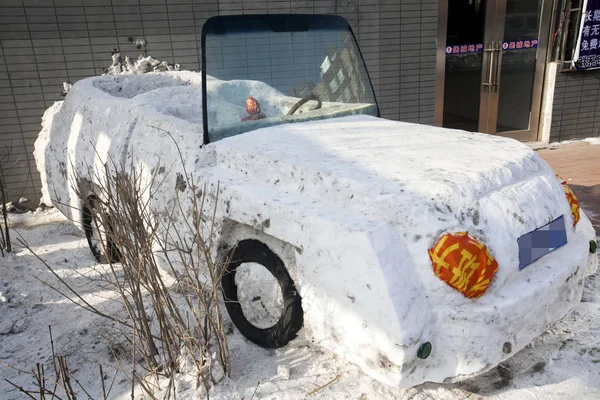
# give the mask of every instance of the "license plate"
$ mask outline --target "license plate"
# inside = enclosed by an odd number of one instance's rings
[[[518,238],[519,256],[519,269],[521,270],[544,256],[567,244],[567,237],[563,215],[547,224]]]

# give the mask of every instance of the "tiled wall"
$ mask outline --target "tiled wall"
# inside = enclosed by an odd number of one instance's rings
[[[4,159],[4,173],[11,201],[24,196],[36,203],[39,197],[40,180],[32,158],[33,144],[39,131],[42,111],[60,98],[62,81],[72,82],[101,72],[111,63],[111,50],[117,47],[124,53],[134,56],[140,53],[128,40],[129,36],[146,38],[148,55],[180,64],[187,69],[198,70],[200,62],[199,42],[202,25],[207,18],[214,15],[249,13],[318,13],[343,15],[350,22],[357,36],[373,82],[383,116],[392,119],[429,124],[433,124],[435,77],[435,44],[438,2],[434,0],[255,0],[0,0],[0,158],[10,149],[10,157]],[[576,73],[559,73],[557,77],[551,134],[551,142],[600,135],[600,70]]]
[[[552,142],[600,136],[600,70],[558,73],[556,80],[550,140]]]
[[[433,124],[435,72],[435,40],[437,25],[437,1],[433,0],[266,0],[0,0],[0,157],[7,147],[13,148],[4,172],[12,201],[24,195],[36,203],[39,198],[40,180],[31,155],[44,109],[60,99],[62,81],[75,81],[101,72],[111,63],[111,50],[119,46],[123,53],[135,56],[140,52],[128,41],[128,37],[146,38],[148,54],[156,58],[178,63],[187,69],[198,70],[200,59],[200,36],[202,24],[210,16],[221,14],[258,13],[311,13],[340,14],[348,19],[358,38],[371,75],[384,117],[414,122]]]
[[[378,99],[384,117],[410,122],[433,124],[434,113],[436,49],[435,40],[437,33],[437,18],[438,2],[430,0],[417,1],[411,0],[398,1],[388,0],[381,0],[378,8],[380,19],[376,41],[380,49],[375,56],[374,62],[379,73],[379,84]],[[361,31],[361,46],[365,50],[365,38],[363,34],[370,35]]]

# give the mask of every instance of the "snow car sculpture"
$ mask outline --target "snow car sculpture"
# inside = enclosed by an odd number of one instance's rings
[[[222,285],[233,322],[248,339],[268,348],[282,346],[299,334],[360,366],[367,374],[390,385],[407,387],[427,381],[445,381],[483,372],[518,351],[574,307],[581,297],[584,277],[597,269],[593,227],[551,168],[530,148],[512,139],[381,119],[366,69],[347,21],[336,16],[220,16],[207,21],[202,32],[203,73],[175,72],[142,75],[93,77],[76,83],[64,101],[47,110],[34,155],[43,180],[44,201],[51,202],[74,221],[82,221],[82,200],[76,196],[69,179],[76,175],[95,180],[109,158],[142,166],[148,172],[160,162],[170,164],[152,204],[164,208],[191,189],[179,181],[186,170],[211,188],[220,188],[217,204],[218,242],[234,250]],[[258,263],[278,279],[284,310],[268,325],[257,324],[238,300],[238,266]]]

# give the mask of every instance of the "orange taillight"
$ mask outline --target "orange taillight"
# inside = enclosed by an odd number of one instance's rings
[[[571,213],[573,217],[573,227],[579,222],[580,218],[580,204],[578,199],[572,190],[567,184],[565,180],[559,178],[563,187],[564,192],[570,207]]]
[[[452,234],[448,233],[443,235],[434,247],[429,250],[429,255],[432,261],[435,275],[452,287],[459,291],[467,298],[477,298],[483,295],[491,283],[493,277],[498,268],[497,262],[491,255],[484,244],[469,236],[467,232],[458,232]]]

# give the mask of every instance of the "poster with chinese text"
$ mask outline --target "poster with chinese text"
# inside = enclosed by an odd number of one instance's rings
[[[573,59],[573,65],[576,70],[583,70],[600,68],[600,0],[585,0],[583,6],[583,11],[578,40],[577,45]]]

